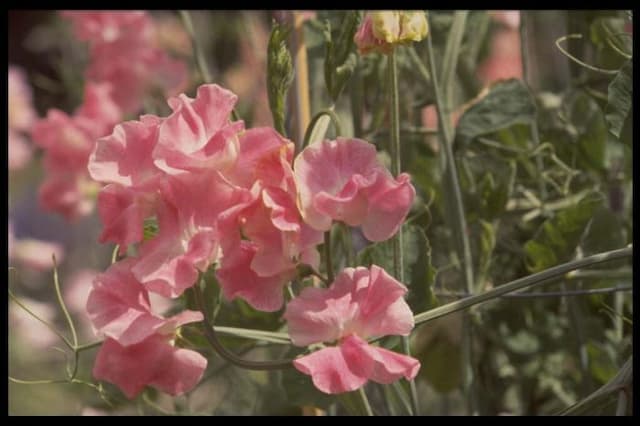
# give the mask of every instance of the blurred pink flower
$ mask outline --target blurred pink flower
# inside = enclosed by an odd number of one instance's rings
[[[372,265],[370,269],[362,267],[344,269],[328,289],[307,287],[287,305],[284,317],[288,323],[289,334],[294,345],[303,346],[324,342],[337,342],[337,346],[328,347],[298,358],[294,362],[295,369],[311,376],[315,386],[325,393],[333,394],[352,391],[362,386],[369,380],[387,384],[404,377],[409,380],[415,377],[420,367],[419,360],[368,344],[365,339],[389,335],[409,335],[414,326],[413,314],[403,297],[407,290],[405,286],[394,279],[378,266]]]
[[[51,347],[56,344],[60,343],[60,338],[46,326],[31,315],[15,303],[10,303],[8,313],[8,330],[10,334],[15,336],[32,350],[43,350]],[[50,323],[55,322],[56,310],[54,306],[21,295],[19,300],[41,319]]]
[[[326,231],[330,229],[333,220],[340,220],[351,226],[362,226],[363,233],[370,241],[381,241],[389,238],[396,233],[409,211],[415,196],[415,190],[411,184],[409,175],[403,172],[395,180],[386,168],[377,160],[375,146],[363,140],[344,138],[339,138],[334,141],[326,141],[307,146],[295,160],[294,167],[299,193],[299,205],[305,222],[317,230]]]
[[[10,170],[16,170],[25,166],[31,158],[32,154],[32,148],[23,134],[30,131],[32,125],[37,116],[32,104],[32,93],[23,71],[19,67],[10,65],[8,70],[8,157]]]
[[[486,85],[496,80],[502,79],[515,78],[521,79],[523,76],[521,51],[519,30],[515,29],[501,29],[494,34],[491,43],[489,56],[479,66],[477,70],[478,75],[481,81]]]
[[[64,258],[65,253],[64,248],[61,244],[29,238],[23,239],[16,239],[14,235],[11,223],[9,223],[8,232],[8,256],[10,261],[15,261],[26,267],[41,271],[49,270],[53,268],[53,263],[52,256],[55,255],[58,265]]]
[[[514,30],[518,30],[520,25],[520,11],[516,10],[497,10],[493,11],[488,11],[488,14],[497,22],[499,22],[506,26],[510,29]]]
[[[110,83],[113,87],[113,99],[125,113],[135,113],[141,108],[144,94],[159,88],[172,95],[186,88],[188,76],[186,64],[172,58],[164,51],[157,46],[156,31],[152,18],[145,11],[65,11],[60,14],[72,22],[77,37],[81,40],[88,41],[90,61],[86,74],[89,80]]]

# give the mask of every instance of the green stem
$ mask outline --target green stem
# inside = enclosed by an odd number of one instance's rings
[[[530,275],[499,286],[489,291],[447,304],[425,312],[415,315],[414,319],[416,326],[471,307],[497,298],[505,294],[511,293],[518,290],[542,284],[554,279],[561,277],[568,272],[596,264],[615,260],[627,257],[631,257],[633,253],[633,248],[631,245],[625,248],[609,251],[589,256],[579,260],[576,260],[553,267],[541,272]]]
[[[74,348],[78,346],[78,340],[75,326],[64,301],[61,292],[60,287],[56,260],[55,255],[52,256],[54,267],[53,273],[54,279],[54,285],[57,299],[63,313],[67,322],[72,335],[72,342]]]
[[[42,323],[61,339],[69,349],[73,350],[74,348],[73,344],[60,332],[51,324],[38,316],[32,311],[28,308],[13,294],[11,290],[8,290],[9,297],[20,307],[24,310],[30,315],[34,318]]]
[[[519,30],[520,38],[520,46],[522,62],[522,67],[523,79],[526,85],[531,89],[529,70],[529,64],[527,27],[526,27],[529,17],[528,11],[520,11],[520,26]],[[540,146],[539,133],[537,123],[537,112],[531,123],[531,133],[534,145],[536,147]],[[548,194],[544,179],[539,179],[539,188],[542,200],[546,200]],[[538,171],[540,174],[544,169],[544,165],[541,157],[538,155],[535,160]]]
[[[212,80],[204,54],[198,41],[196,36],[190,14],[187,10],[181,10],[180,15],[184,25],[189,35],[193,48],[197,65],[202,78],[205,83],[211,83]]]
[[[390,96],[391,136],[390,144],[391,164],[391,171],[394,176],[398,176],[402,172],[401,157],[400,132],[399,99],[397,61],[395,49],[388,56],[388,69]],[[393,253],[394,275],[401,283],[405,283],[404,270],[404,250],[402,225],[392,240]],[[415,416],[419,411],[419,405],[416,385],[414,380],[409,380],[411,397],[412,409]],[[408,336],[402,336],[402,342],[403,352],[410,357],[410,342]]]
[[[191,289],[198,308],[202,312],[204,319],[204,327],[205,335],[209,343],[216,353],[229,362],[240,367],[252,370],[277,370],[292,367],[292,360],[285,360],[266,362],[255,362],[239,358],[234,354],[228,351],[217,338],[216,332],[209,319],[209,314],[205,307],[202,291],[200,287],[200,280]]]
[[[360,387],[357,391],[360,397],[366,412],[367,416],[374,416],[371,406],[365,392],[364,387]]]
[[[454,13],[452,26],[446,44],[441,80],[443,84],[444,99],[441,95],[435,62],[431,37],[427,37],[427,49],[440,131],[442,150],[444,154],[445,170],[448,176],[449,184],[452,197],[451,202],[455,223],[453,227],[457,238],[457,252],[463,263],[463,267],[465,288],[468,293],[474,293],[474,281],[473,266],[462,197],[452,146],[453,141],[450,117],[452,90],[459,51],[464,32],[468,11],[458,11]],[[475,414],[475,405],[473,388],[474,378],[472,360],[472,350],[470,338],[472,331],[465,328],[472,328],[472,322],[466,318],[463,322],[464,331],[463,346],[464,389],[465,387],[469,414]]]

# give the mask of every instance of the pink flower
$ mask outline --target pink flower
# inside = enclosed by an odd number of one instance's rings
[[[23,265],[30,268],[41,271],[49,270],[53,268],[53,263],[52,256],[55,255],[58,264],[64,259],[65,251],[63,246],[58,243],[29,238],[15,239],[12,225],[9,221],[8,234],[8,256],[10,260],[18,262]]]
[[[131,272],[134,259],[127,259],[113,265],[104,273],[97,276],[87,302],[87,309],[96,333],[107,337],[97,356],[93,372],[97,379],[106,380],[119,386],[129,398],[134,398],[147,384],[173,395],[179,395],[193,388],[201,378],[208,361],[195,351],[176,348],[171,344],[175,329],[185,324],[202,320],[202,314],[194,311],[184,311],[168,319],[162,318],[152,312],[148,294],[143,285],[137,281]]]
[[[174,174],[183,170],[195,171],[209,169],[223,170],[228,168],[235,162],[238,151],[238,145],[237,134],[245,128],[242,121],[230,123],[229,117],[238,98],[233,93],[215,84],[207,84],[199,87],[196,98],[192,99],[183,94],[169,99],[168,103],[174,112],[164,120],[159,129],[158,143],[153,153],[157,166],[167,173]]]
[[[521,79],[523,76],[522,61],[520,45],[520,35],[518,29],[501,29],[494,34],[491,41],[490,54],[480,65],[477,70],[478,76],[483,83],[487,84],[500,79],[517,78]]]
[[[228,298],[241,297],[255,308],[264,311],[277,311],[283,306],[283,288],[296,274],[296,266],[302,262],[317,267],[319,256],[315,247],[322,241],[322,233],[311,228],[303,222],[296,204],[296,188],[291,165],[293,154],[293,144],[280,136],[276,131],[270,128],[250,129],[240,137],[240,151],[236,164],[225,174],[231,182],[246,187],[251,186],[252,196],[247,203],[228,210],[220,216],[220,228],[225,232],[221,241],[224,255],[217,274],[223,293]],[[241,240],[242,236],[250,241]]]
[[[375,147],[367,142],[359,139],[338,138],[334,141],[326,141],[308,146],[295,160],[294,169],[299,192],[299,203],[304,221],[316,230],[325,231],[330,229],[332,220],[340,220],[351,226],[362,226],[363,233],[369,240],[376,241],[386,240],[396,233],[408,213],[415,196],[415,190],[411,184],[409,175],[403,172],[395,181],[384,166],[377,160]]]
[[[32,148],[25,137],[21,133],[11,129],[8,130],[8,166],[10,170],[17,170],[23,168],[28,163],[32,156]]]
[[[365,339],[376,336],[393,335],[409,335],[414,325],[413,315],[403,296],[407,291],[406,287],[391,277],[380,267],[373,264],[369,270],[363,267],[343,269],[329,289],[306,288],[288,304],[284,316],[288,323],[290,336],[294,345],[303,346],[324,342],[337,342],[337,346],[328,347],[296,359],[294,365],[296,369],[311,376],[315,386],[323,392],[333,394],[352,391],[362,386],[369,380],[387,384],[404,377],[409,380],[415,377],[420,367],[419,361],[411,357],[395,353],[386,349],[369,345]]]
[[[170,177],[161,188],[161,202],[157,211],[159,231],[155,237],[141,244],[139,258],[133,270],[136,277],[150,290],[167,297],[176,297],[194,284],[199,271],[203,271],[219,257],[219,233],[217,225],[218,215],[233,206],[247,201],[249,194],[247,190],[230,185],[219,173],[214,171],[195,173],[184,173]]]
[[[133,399],[148,385],[174,396],[180,395],[193,389],[201,379],[207,364],[206,358],[194,351],[175,347],[170,344],[167,337],[158,334],[154,334],[141,342],[130,346],[124,346],[111,338],[106,339],[96,357],[93,374],[96,379],[111,382],[118,386],[128,398]]]

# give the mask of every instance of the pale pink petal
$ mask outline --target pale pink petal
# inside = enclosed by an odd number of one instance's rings
[[[284,303],[283,288],[296,274],[295,269],[268,277],[260,277],[251,269],[250,264],[257,250],[256,244],[243,240],[235,253],[225,254],[220,268],[215,272],[224,296],[230,300],[240,297],[257,310],[272,312],[279,310]]]
[[[410,182],[410,176],[404,172],[394,181],[391,177],[384,177],[381,173],[375,183],[364,191],[368,199],[368,212],[362,224],[362,230],[366,238],[372,241],[383,241],[388,239],[396,233],[405,219],[410,209],[416,194],[415,189]]]
[[[237,154],[237,139],[234,133],[238,129],[235,125],[223,132],[224,138],[216,138],[217,133],[221,132],[229,123],[229,116],[237,100],[237,96],[231,92],[215,84],[206,84],[199,87],[196,98],[192,99],[183,94],[168,100],[173,112],[160,126],[158,144],[153,154],[156,159],[156,165],[166,171],[173,172],[165,166],[173,168],[177,165],[189,164],[185,156],[192,157],[196,164],[202,164],[207,158],[218,168],[227,168],[233,163]]]
[[[225,175],[232,183],[249,189],[259,177],[269,185],[278,186],[285,174],[280,163],[281,149],[286,151],[282,154],[290,159],[293,152],[293,144],[270,127],[251,128],[239,135],[239,154],[236,162],[230,170],[225,171]]]
[[[32,104],[32,92],[22,68],[13,65],[9,65],[8,70],[8,126],[10,130],[28,132],[37,116],[37,114]]]
[[[120,245],[120,253],[125,253],[129,244],[137,243],[143,239],[144,219],[150,215],[152,208],[152,203],[145,194],[116,184],[109,184],[100,191],[97,202],[98,212],[103,225],[103,229],[99,237],[100,243],[111,242]]]
[[[148,385],[175,396],[180,395],[192,389],[200,380],[207,364],[206,358],[196,352],[190,350],[176,348],[167,343],[167,338],[159,335],[154,335],[132,346],[124,347],[112,339],[106,339],[97,355],[93,370],[94,377],[99,380],[105,380],[118,386],[128,398],[132,399]]]
[[[397,353],[383,348],[372,346],[357,336],[353,335],[348,337],[342,342],[341,347],[350,347],[353,355],[351,358],[345,357],[350,362],[356,362],[363,366],[369,363],[362,360],[368,357],[373,361],[373,367],[367,377],[371,380],[383,384],[389,384],[403,377],[408,380],[412,380],[417,374],[420,368],[420,362],[415,358]]]
[[[130,121],[117,125],[109,136],[99,138],[89,159],[88,169],[93,179],[105,183],[116,183],[127,186],[140,185],[153,179],[157,179],[161,172],[154,164],[152,154],[157,142],[158,127],[161,120],[153,116],[145,116],[139,121]]]
[[[92,288],[93,279],[101,272],[91,269],[81,269],[75,271],[65,280],[66,284],[63,289],[65,302],[71,311],[74,311],[78,315],[86,316],[86,305],[89,294]]]
[[[33,150],[23,135],[9,128],[8,139],[8,166],[10,170],[17,170],[22,168],[27,165],[31,158],[32,158]]]
[[[52,256],[55,256],[58,264],[63,261],[65,253],[64,247],[58,243],[44,241],[30,238],[24,239],[17,239],[13,238],[11,250],[11,258],[16,261],[21,263],[27,267],[43,271],[53,269],[53,263]]]
[[[178,327],[186,323],[201,321],[203,316],[200,312],[184,311],[174,317],[166,319],[152,313],[147,291],[142,284],[138,282],[131,272],[131,268],[136,259],[129,258],[112,265],[106,272],[99,275],[95,278],[93,288],[87,300],[87,309],[95,331],[100,334],[118,341],[121,345],[126,346],[138,343],[154,334],[170,334]]]
[[[368,379],[366,372],[371,369],[371,361],[369,357],[360,357],[358,353],[351,353],[347,348],[346,352],[342,347],[328,347],[320,350],[294,360],[293,364],[296,369],[305,374],[310,375],[315,386],[321,391],[328,394],[337,394],[352,391],[358,389],[366,383]]]

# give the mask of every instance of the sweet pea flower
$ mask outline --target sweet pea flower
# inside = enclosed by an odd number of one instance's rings
[[[428,24],[425,12],[421,11],[374,11],[366,14],[365,18],[355,35],[354,40],[358,48],[359,54],[366,54],[372,52],[377,52],[387,54],[391,52],[395,45],[407,43],[413,41],[419,41],[425,38],[428,34]]]
[[[174,336],[176,328],[188,323],[200,321],[204,318],[201,313],[187,310],[167,319],[160,317],[152,312],[148,293],[142,284],[130,273],[134,259],[127,259],[113,265],[104,273],[96,277],[87,301],[87,310],[96,334],[107,337],[96,357],[93,373],[96,378],[114,383],[130,398],[134,398],[145,386],[149,385],[175,396],[190,390],[198,383],[207,365],[207,359],[195,351],[174,347],[171,342]]]
[[[296,185],[291,165],[294,151],[293,143],[283,138],[273,128],[259,128],[249,130],[239,137],[240,150],[236,164],[224,174],[232,182],[243,187],[251,187],[251,198],[246,204],[236,206],[220,216],[220,228],[226,231],[221,241],[224,253],[217,275],[224,295],[228,298],[241,297],[256,309],[270,312],[279,310],[284,303],[283,288],[296,274],[297,264],[302,263],[317,267],[319,256],[315,247],[322,241],[322,234],[304,223],[296,205]]]
[[[377,160],[375,147],[364,140],[343,138],[332,141],[327,141],[307,146],[294,161],[294,170],[299,193],[299,206],[305,222],[315,229],[321,231],[329,230],[333,220],[340,220],[351,226],[362,226],[362,230],[366,238],[372,241],[383,241],[395,234],[408,213],[415,196],[415,188],[411,185],[409,174],[401,173],[395,181],[388,170]]]
[[[330,346],[298,358],[292,363],[300,372],[310,375],[315,386],[324,393],[334,394],[356,390],[371,380],[378,383],[389,384],[404,376],[409,381],[416,376],[420,367],[419,360],[368,344],[366,338],[390,335],[408,336],[414,326],[413,314],[402,296],[407,292],[406,287],[391,277],[380,267],[372,265],[370,269],[362,267],[344,269],[328,289],[307,287],[287,305],[284,317],[288,322],[289,334],[295,346],[304,346],[325,342],[336,342],[336,346]]]
[[[224,170],[232,166],[237,157],[238,149],[237,134],[245,128],[242,121],[230,122],[229,118],[237,100],[237,95],[215,84],[205,84],[198,88],[196,98],[192,99],[182,94],[167,101],[174,112],[162,122],[159,128],[158,142],[152,155],[156,159],[155,164],[166,173],[175,174],[185,170],[196,171],[208,169]]]
[[[176,298],[195,283],[199,271],[203,271],[219,257],[219,232],[217,222],[218,216],[227,209],[247,201],[250,195],[248,190],[230,185],[215,169],[206,172],[196,173],[183,173],[167,178],[160,191],[160,202],[157,213],[159,231],[155,236],[141,245],[136,263],[132,270],[135,275],[148,289],[166,297]]]

